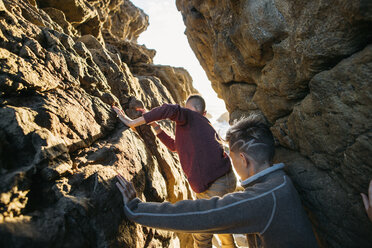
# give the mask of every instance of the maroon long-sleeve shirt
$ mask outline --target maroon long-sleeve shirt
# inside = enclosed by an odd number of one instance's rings
[[[161,106],[153,109],[143,115],[146,122],[148,123],[159,120],[165,119],[169,119],[176,122],[175,141],[163,131],[156,136],[172,151],[176,151],[179,156],[181,165],[193,190],[197,193],[205,192],[215,180],[224,175],[231,170],[231,164],[230,159],[223,149],[222,145],[217,141],[218,135],[207,119],[199,113],[177,105],[165,104]]]

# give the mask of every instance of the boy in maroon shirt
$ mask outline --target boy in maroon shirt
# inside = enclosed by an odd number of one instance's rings
[[[222,196],[235,190],[236,186],[236,178],[232,170],[230,159],[224,151],[222,146],[218,141],[218,135],[205,116],[205,101],[200,95],[192,95],[187,99],[185,108],[178,105],[164,104],[143,114],[143,116],[133,120],[129,119],[120,109],[113,107],[120,119],[128,126],[132,128],[144,124],[151,124],[154,129],[158,137],[170,150],[178,153],[181,165],[188,179],[190,186],[195,192],[198,199],[208,199],[214,196]],[[176,122],[175,140],[166,134],[155,121],[164,119],[169,119]],[[213,234],[193,234],[195,247],[211,247]],[[232,234],[224,234],[219,236],[223,247],[236,247]]]

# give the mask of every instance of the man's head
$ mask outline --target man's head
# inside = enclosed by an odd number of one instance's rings
[[[205,100],[199,95],[190,95],[186,101],[186,108],[187,108],[194,111],[198,112],[203,115],[205,115],[206,111],[205,112],[206,107]]]
[[[273,158],[275,149],[273,135],[268,127],[258,115],[252,115],[243,119],[242,119],[236,123],[227,131],[226,138],[229,144],[230,150],[230,154],[234,167],[241,178],[243,180],[270,166],[272,158]]]

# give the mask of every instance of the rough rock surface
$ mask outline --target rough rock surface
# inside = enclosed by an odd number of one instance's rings
[[[152,61],[155,51],[136,44],[137,37],[148,26],[148,17],[130,2],[122,0],[96,1],[70,0],[66,1],[48,0],[0,0],[0,222],[0,247],[163,247],[176,246],[179,238],[183,248],[190,244],[190,237],[152,229],[133,224],[125,218],[121,196],[115,185],[115,171],[119,171],[134,182],[139,197],[148,201],[176,201],[193,197],[176,156],[157,140],[149,127],[143,126],[134,131],[127,128],[121,123],[111,109],[113,103],[128,109],[128,115],[133,118],[140,114],[134,110],[138,105],[149,109],[166,102],[174,103],[184,101],[187,94],[195,91],[190,77],[184,69],[153,65]],[[164,121],[163,127],[171,132],[172,126]]]
[[[372,226],[364,211],[359,193],[365,192],[372,177],[372,108],[372,49],[371,45],[372,7],[371,2],[360,0],[356,1],[340,0],[336,1],[240,0],[235,1],[219,0],[215,1],[177,0],[177,7],[183,16],[189,43],[212,83],[213,87],[220,97],[224,99],[232,121],[251,112],[257,112],[263,114],[272,126],[272,130],[280,147],[277,153],[277,160],[287,162],[288,170],[297,186],[315,229],[322,247],[369,247],[372,243]]]

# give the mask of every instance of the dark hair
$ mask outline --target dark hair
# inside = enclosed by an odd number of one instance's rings
[[[206,106],[205,101],[202,96],[195,94],[189,96],[186,101],[187,102],[191,100],[193,101],[191,103],[197,111],[202,114],[205,112]]]
[[[241,119],[232,126],[229,129],[226,134],[226,141],[229,143],[230,151],[237,152],[241,152],[249,156],[259,164],[257,165],[262,165],[266,163],[270,164],[275,152],[275,145],[273,136],[268,126],[264,122],[264,120],[259,116],[254,114]]]

